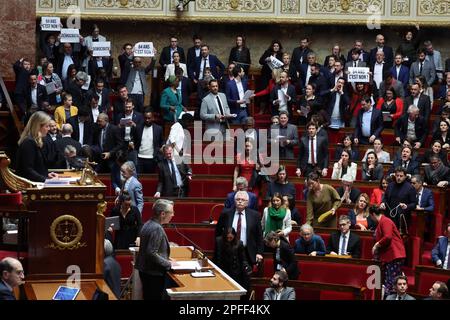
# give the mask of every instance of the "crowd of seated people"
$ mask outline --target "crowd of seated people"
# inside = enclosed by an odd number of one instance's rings
[[[233,124],[252,129],[236,159],[231,193],[224,195],[227,199],[216,230],[219,251],[215,258],[227,268],[240,267],[235,278],[246,285],[251,267],[261,261],[266,236],[266,249],[275,251],[275,271],[286,271],[290,278],[297,279],[299,270],[291,270],[284,259],[292,254],[361,256],[359,238],[353,230],[372,231],[386,225],[390,228],[388,235],[379,234],[372,253],[394,269],[387,271],[388,294],[394,293],[394,280],[406,257],[400,244],[389,244],[387,238],[404,234],[413,210],[434,211],[433,196],[428,186],[447,187],[450,181],[447,153],[449,148],[450,78],[436,63],[436,51],[408,47],[403,43],[396,52],[384,44],[384,36],[376,36],[376,46],[368,53],[357,40],[346,59],[336,44],[323,66],[319,64],[317,55],[309,46],[309,39],[305,37],[289,56],[279,40],[274,40],[258,61],[262,67],[258,93],[251,95],[251,100],[266,100],[266,108],[259,111],[272,116],[271,128],[278,133],[268,141],[278,145],[281,162],[295,161],[295,174],[306,178],[305,195],[297,195],[295,180],[288,180],[287,167],[281,164],[272,180],[264,178],[260,156],[252,157],[253,150],[259,148],[258,131],[244,95],[249,87],[250,53],[245,37],[239,35],[230,53],[227,72],[225,66],[199,36],[193,36],[194,45],[185,54],[176,37],[171,37],[170,45],[161,51],[159,63],[164,72],[165,88],[154,96],[160,95],[160,102],[148,107],[145,102],[152,93],[145,77],[157,63],[153,57],[145,67],[142,58],[133,55],[132,44],[125,44],[119,59],[121,72],[117,92],[113,92],[112,58],[96,59],[90,54],[89,39],[81,37],[79,46],[58,42],[57,37],[48,36],[43,51],[47,61],[34,70],[26,57],[15,62],[16,82],[15,101],[23,112],[22,120],[31,127],[24,132],[19,143],[35,141],[33,145],[42,155],[39,179],[54,178],[43,174],[43,168],[77,168],[75,158],[95,160],[98,173],[111,173],[117,198],[113,214],[119,216],[127,232],[116,232],[113,244],[118,249],[138,241],[144,204],[143,195],[158,197],[188,197],[193,171],[178,157],[190,152],[180,132],[192,124],[192,116],[182,116],[194,108],[196,119],[200,118],[213,137],[222,133]],[[348,82],[349,67],[370,67],[370,81],[366,83]],[[330,137],[349,127],[355,132],[345,136],[334,152],[335,164],[330,163]],[[33,116],[38,110],[50,116],[45,125],[49,127],[47,137],[32,126]],[[142,190],[139,175],[158,172],[157,190]],[[401,149],[396,153],[383,146],[383,139],[387,129],[394,131],[395,143]],[[313,231],[317,226],[337,229],[326,243]],[[373,193],[363,193],[353,185],[357,179],[373,183]],[[293,222],[300,226],[300,235],[293,248],[288,245]],[[28,172],[32,163],[19,157],[18,173]],[[295,199],[306,200],[306,215],[300,215]],[[338,217],[337,210],[343,204],[354,207],[346,215]],[[196,106],[188,99],[191,89],[198,92]],[[323,182],[322,177],[340,181],[337,188]],[[440,111],[433,110],[433,94],[440,99]],[[369,213],[370,205],[376,205],[386,213]],[[440,116],[430,131],[431,115]],[[274,58],[283,62],[279,69],[273,67]],[[442,255],[442,248],[437,248],[433,256]],[[267,207],[262,206],[262,198],[269,201]],[[167,137],[163,128],[171,128]],[[447,265],[443,257],[438,265]],[[299,137],[299,128],[303,129],[304,135]],[[236,262],[242,255],[246,261]],[[392,164],[388,171],[384,164]]]

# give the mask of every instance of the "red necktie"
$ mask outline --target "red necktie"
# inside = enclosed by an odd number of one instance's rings
[[[315,165],[314,149],[314,138],[310,138],[310,145],[311,157],[311,161],[312,165]]]
[[[236,231],[238,240],[240,240],[241,234],[241,222],[242,212],[238,212],[238,218]]]

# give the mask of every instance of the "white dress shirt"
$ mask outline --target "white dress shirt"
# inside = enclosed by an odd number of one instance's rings
[[[310,145],[311,147],[311,137],[308,137],[308,150],[309,148],[308,157],[308,164],[312,164],[312,155]],[[315,163],[317,164],[317,135],[313,137],[314,154]]]
[[[146,127],[148,126],[144,126],[141,139],[141,144],[138,153],[138,157],[141,158],[148,159],[152,159],[154,158],[153,137],[153,128],[152,126]]]
[[[84,122],[79,121],[78,123],[79,133],[79,143],[83,145],[84,137],[84,124],[85,126]]]
[[[348,251],[347,251],[349,239],[350,234],[350,230],[345,234],[341,233],[341,234],[339,242],[339,250],[338,255],[341,255],[341,252],[344,252],[344,255],[346,255]],[[344,236],[346,237],[345,241],[345,245],[343,248]]]
[[[371,121],[371,120],[373,108],[372,106],[368,111],[364,111],[362,115],[362,121],[361,125],[362,129],[362,135],[365,137],[370,137]]]
[[[379,89],[380,85],[380,84],[383,80],[383,67],[384,63],[375,63],[374,68],[374,72],[373,79],[375,82],[378,89]]]
[[[203,79],[203,74],[204,66],[205,68],[210,67],[209,60],[209,55],[205,58],[202,57],[202,58],[200,62],[199,78],[200,80]],[[204,65],[205,61],[206,58],[206,65]]]
[[[245,211],[246,210],[242,211],[241,222],[241,230],[240,239],[243,243],[243,244],[245,247],[247,243],[246,234],[246,220]],[[232,226],[236,231],[237,229],[237,224],[239,216],[238,211],[235,211]]]

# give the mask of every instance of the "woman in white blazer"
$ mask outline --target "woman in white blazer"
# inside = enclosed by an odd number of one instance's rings
[[[347,150],[343,150],[341,156],[340,160],[333,165],[333,170],[332,174],[331,179],[339,180],[343,179],[342,178],[345,174],[349,174],[352,176],[353,180],[356,180],[357,169],[357,165],[356,163],[351,161],[349,152]]]
[[[174,52],[172,56],[173,62],[167,66],[165,74],[165,81],[172,75],[176,76],[175,75],[175,68],[176,66],[180,67],[183,71],[183,76],[186,77],[188,76],[186,65],[186,64],[180,62],[180,56],[178,52]]]

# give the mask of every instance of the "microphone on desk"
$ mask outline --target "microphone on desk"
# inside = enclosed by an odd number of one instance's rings
[[[207,257],[204,255],[203,250],[200,246],[199,246],[193,241],[188,237],[179,231],[175,223],[170,224],[170,225],[176,232],[178,234],[183,238],[186,240],[194,247],[193,256],[194,258],[194,254],[201,262],[201,266],[204,267],[207,265]]]

